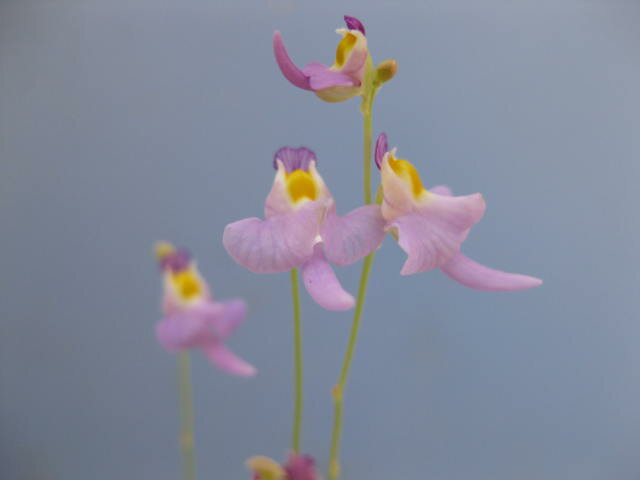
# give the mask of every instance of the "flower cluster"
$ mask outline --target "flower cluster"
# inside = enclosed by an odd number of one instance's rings
[[[494,291],[511,291],[527,289],[543,283],[535,277],[496,270],[480,264],[462,254],[461,249],[473,226],[482,219],[486,206],[483,196],[477,193],[455,197],[447,186],[425,187],[416,167],[410,162],[397,156],[397,148],[389,149],[386,134],[379,134],[371,159],[373,101],[381,86],[396,76],[398,68],[395,60],[385,60],[375,67],[370,54],[364,25],[356,17],[344,16],[346,27],[336,30],[341,37],[332,65],[312,61],[300,70],[289,56],[279,31],[274,32],[273,47],[276,61],[284,77],[297,88],[310,91],[326,102],[340,102],[361,96],[364,133],[364,205],[340,216],[336,201],[320,173],[316,154],[307,147],[281,147],[271,161],[276,174],[264,203],[264,218],[252,217],[230,223],[223,229],[222,242],[227,252],[238,264],[255,273],[291,272],[294,311],[295,401],[292,451],[283,465],[262,455],[246,461],[254,480],[321,480],[312,457],[299,454],[302,411],[302,347],[297,279],[300,270],[305,288],[314,301],[327,310],[337,311],[355,308],[349,341],[339,379],[333,390],[334,418],[328,479],[337,480],[340,470],[338,454],[342,423],[342,402],[361,317],[373,253],[380,248],[387,234],[391,235],[407,256],[399,274],[408,275],[438,269],[457,282],[472,289]],[[156,254],[164,279],[163,319],[157,326],[157,338],[168,351],[199,349],[217,367],[235,375],[252,376],[257,370],[226,348],[225,341],[246,317],[246,306],[243,300],[215,301],[190,254],[167,243],[157,244]],[[333,268],[351,265],[364,258],[358,300],[343,288]],[[379,171],[379,186],[375,202],[371,202],[371,177],[372,163]],[[191,414],[183,411],[183,437],[192,438]],[[193,456],[186,448],[185,458],[188,471],[193,472]],[[190,398],[189,383],[181,382],[181,398]]]
[[[245,376],[253,376],[256,372],[255,368],[231,352],[224,342],[245,319],[247,310],[246,303],[239,299],[218,302],[213,299],[210,288],[201,275],[194,260],[186,249],[177,249],[171,244],[163,242],[156,245],[156,254],[159,265],[163,273],[164,291],[162,306],[165,316],[158,324],[156,331],[159,342],[169,351],[174,352],[194,348],[202,350],[211,363],[223,370],[236,375]]]

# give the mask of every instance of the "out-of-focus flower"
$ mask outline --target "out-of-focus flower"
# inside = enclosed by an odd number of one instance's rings
[[[283,75],[294,85],[302,89],[314,91],[319,98],[328,102],[340,102],[361,94],[361,89],[369,54],[364,26],[358,19],[348,16],[344,16],[347,27],[336,30],[342,38],[337,48],[334,63],[330,66],[317,62],[308,63],[303,69],[299,69],[291,59],[288,54],[279,31],[274,32],[273,45],[276,60]]]
[[[252,480],[322,480],[315,466],[315,461],[311,456],[294,453],[290,453],[286,463],[282,466],[275,461],[267,457],[261,456],[252,457],[246,461],[246,465],[253,473]]]
[[[354,306],[354,298],[342,288],[329,263],[342,266],[351,264],[367,255],[379,246],[384,236],[384,222],[378,205],[368,205],[358,208],[344,216],[339,216],[336,212],[335,201],[316,168],[316,157],[312,151],[304,147],[298,148],[285,147],[275,152],[274,165],[277,171],[273,185],[265,203],[265,221],[255,217],[237,221],[226,226],[223,237],[223,243],[227,251],[236,262],[255,273],[277,273],[301,267],[305,288],[317,303],[330,310],[344,310]]]
[[[163,275],[164,286],[163,309],[165,316],[157,325],[156,330],[158,340],[166,350],[173,352],[189,349],[201,349],[212,363],[224,371],[241,376],[253,376],[256,372],[255,368],[231,352],[224,344],[225,340],[245,320],[247,309],[245,302],[240,299],[219,302],[214,301],[209,286],[201,275],[195,262],[188,251],[184,249],[177,249],[169,243],[161,242],[156,245],[156,256]]]
[[[508,291],[525,289],[540,285],[543,281],[533,277],[490,269],[464,256],[460,251],[461,244],[466,239],[471,227],[481,219],[485,210],[485,202],[480,194],[454,197],[448,187],[440,186],[426,190],[415,167],[406,160],[395,158],[396,149],[388,151],[386,135],[381,133],[376,143],[375,161],[381,172],[382,198],[382,214],[385,220],[385,230],[391,233],[408,256],[400,274],[407,275],[438,268],[458,282],[468,287],[481,290]]]

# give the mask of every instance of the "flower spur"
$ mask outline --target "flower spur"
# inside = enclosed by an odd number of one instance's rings
[[[534,277],[495,270],[480,264],[463,255],[460,251],[461,244],[466,238],[472,226],[480,220],[485,210],[485,202],[480,194],[454,197],[448,187],[439,186],[426,190],[415,167],[406,160],[395,158],[396,149],[388,151],[386,134],[382,133],[376,142],[375,161],[381,173],[382,201],[381,213],[385,220],[385,230],[391,233],[408,256],[400,274],[407,275],[438,268],[454,280],[470,288],[481,290],[504,291],[522,290],[540,285],[543,281]]]
[[[255,273],[277,273],[301,267],[305,287],[314,300],[328,310],[346,310],[354,305],[354,298],[342,288],[329,262],[341,266],[349,265],[362,258],[378,247],[384,238],[383,221],[378,205],[368,205],[358,208],[344,216],[337,215],[335,201],[317,170],[315,153],[304,147],[299,148],[283,147],[275,153],[273,164],[277,171],[272,188],[265,201],[265,221],[255,217],[237,221],[226,226],[223,236],[223,243],[227,251],[236,262]]]
[[[159,342],[169,351],[173,352],[196,348],[203,351],[211,363],[229,373],[241,376],[253,376],[256,372],[255,368],[234,354],[223,343],[245,319],[247,310],[246,303],[239,299],[218,302],[213,299],[209,286],[201,275],[195,262],[187,250],[177,249],[170,244],[163,242],[156,245],[156,255],[163,274],[164,294],[162,306],[165,316],[157,325],[156,331]]]

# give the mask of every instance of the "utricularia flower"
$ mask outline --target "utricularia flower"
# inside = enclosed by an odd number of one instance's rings
[[[358,19],[350,16],[344,16],[347,28],[342,28],[335,30],[342,38],[337,47],[334,63],[330,66],[317,62],[311,62],[300,70],[289,56],[283,42],[280,31],[275,31],[273,39],[273,45],[275,57],[282,73],[292,84],[302,89],[313,91],[320,98],[328,102],[340,102],[362,94],[362,90],[368,63],[370,58],[364,26]],[[381,83],[388,81],[394,76],[397,70],[397,63],[393,60],[386,60],[379,65],[372,80]]]
[[[223,236],[223,243],[227,251],[236,262],[255,273],[277,273],[301,267],[305,287],[315,301],[328,310],[344,310],[354,306],[354,298],[342,288],[329,262],[340,266],[349,265],[362,258],[378,247],[384,236],[384,223],[377,205],[362,206],[344,216],[337,215],[335,201],[316,168],[316,155],[305,147],[298,148],[284,147],[276,152],[273,162],[276,173],[272,188],[265,201],[265,221],[255,217],[237,221],[226,226]]]
[[[407,275],[438,268],[454,280],[468,287],[481,290],[509,291],[524,289],[540,285],[543,281],[533,277],[490,269],[466,257],[460,252],[461,244],[467,237],[472,226],[482,218],[485,210],[485,202],[481,194],[454,197],[448,187],[440,186],[426,190],[415,167],[406,160],[396,158],[396,149],[388,151],[386,134],[381,134],[376,143],[375,161],[381,173],[382,199],[381,213],[385,221],[385,230],[393,235],[408,256],[400,274]]]
[[[255,368],[231,352],[224,344],[228,336],[244,321],[247,311],[246,303],[240,299],[224,301],[214,301],[208,284],[201,275],[194,260],[186,249],[177,249],[169,243],[161,242],[156,245],[156,256],[163,274],[164,292],[162,307],[165,317],[157,324],[156,331],[159,342],[169,351],[174,352],[189,349],[200,349],[214,365],[227,372],[242,376],[253,376],[256,372]]]
[[[247,468],[253,472],[252,480],[322,480],[315,466],[315,461],[311,456],[294,453],[290,453],[285,464],[281,465],[268,457],[260,456],[252,457],[246,461]]]

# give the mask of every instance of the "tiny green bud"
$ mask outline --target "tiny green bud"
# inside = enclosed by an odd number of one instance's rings
[[[392,59],[387,59],[379,64],[376,69],[376,78],[379,83],[384,83],[392,79],[396,74],[398,69],[398,65],[396,60]]]

